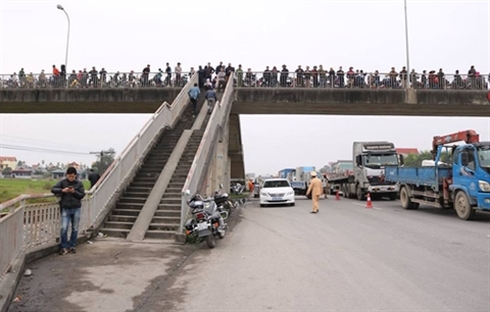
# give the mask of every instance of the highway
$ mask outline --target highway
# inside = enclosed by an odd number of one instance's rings
[[[260,208],[255,201],[242,211],[241,218],[231,234],[218,244],[217,249],[209,250],[203,245],[173,282],[172,289],[181,289],[180,299],[173,302],[172,310],[179,311],[423,311],[490,311],[490,215],[479,214],[478,220],[469,222],[458,219],[454,212],[427,207],[414,211],[404,211],[398,202],[374,201],[374,209],[366,209],[363,202],[343,198],[338,202],[331,196],[321,202],[319,214],[309,214],[311,201],[298,198],[296,207]]]
[[[297,197],[296,207],[277,207],[259,208],[258,200],[252,200],[234,214],[226,238],[218,241],[216,249],[209,249],[205,244],[180,246],[158,243],[137,244],[109,239],[103,239],[79,247],[76,255],[59,256],[55,255],[27,265],[33,272],[32,277],[23,277],[19,286],[20,302],[12,304],[10,311],[258,311],[490,311],[490,214],[478,214],[475,221],[461,221],[453,211],[426,207],[413,211],[402,210],[398,201],[379,200],[373,202],[375,208],[367,209],[364,202],[343,198],[339,201],[330,196],[321,200],[319,214],[310,214],[311,201]]]

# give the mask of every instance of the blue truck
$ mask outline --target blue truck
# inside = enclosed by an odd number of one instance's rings
[[[418,209],[420,204],[433,206],[446,209],[455,209],[458,217],[464,220],[471,220],[475,215],[475,211],[485,211],[490,212],[490,142],[479,142],[479,135],[473,130],[466,130],[447,135],[434,137],[432,152],[434,156],[434,165],[418,167],[392,166],[385,166],[385,181],[397,182],[399,189],[400,201],[403,209]],[[447,144],[455,143],[462,141],[466,144],[448,146]],[[445,153],[447,161],[443,163],[441,159]]]

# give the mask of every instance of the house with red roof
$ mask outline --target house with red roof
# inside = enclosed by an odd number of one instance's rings
[[[414,154],[418,155],[419,153],[418,149],[416,148],[396,148],[397,155],[398,154],[402,154],[400,155],[406,156],[410,154]]]

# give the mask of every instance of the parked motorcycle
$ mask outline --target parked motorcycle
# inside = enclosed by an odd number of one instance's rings
[[[237,195],[241,195],[243,192],[245,188],[244,184],[243,187],[240,183],[236,183],[236,184],[232,186],[232,192]]]
[[[226,227],[224,220],[228,218],[228,213],[226,210],[219,208],[213,198],[208,198],[204,199],[200,194],[194,194],[187,203],[191,209],[192,217],[186,221],[185,226],[187,236],[196,235],[204,240],[209,248],[214,248],[216,245],[215,237],[224,238],[226,233],[225,229]],[[191,192],[187,191],[186,194],[189,196]]]
[[[223,184],[219,184],[219,190],[214,191],[214,200],[215,202],[218,206],[218,208],[223,210],[227,212],[229,217],[230,216],[232,212],[232,208],[236,208],[236,207],[235,203],[231,200],[230,201],[228,193],[220,193],[220,192],[223,188]]]

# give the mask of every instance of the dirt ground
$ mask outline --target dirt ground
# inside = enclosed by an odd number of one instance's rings
[[[172,310],[173,305],[182,301],[186,290],[173,286],[175,279],[174,275],[185,274],[184,267],[193,263],[192,256],[195,251],[208,249],[205,243],[180,245],[158,242],[130,243],[120,239],[102,238],[77,247],[77,254],[53,255],[26,265],[32,272],[31,276],[21,278],[16,294],[18,301],[11,304],[8,312],[30,312],[105,311],[153,311]],[[228,223],[230,232],[240,219],[238,210],[229,218]]]

